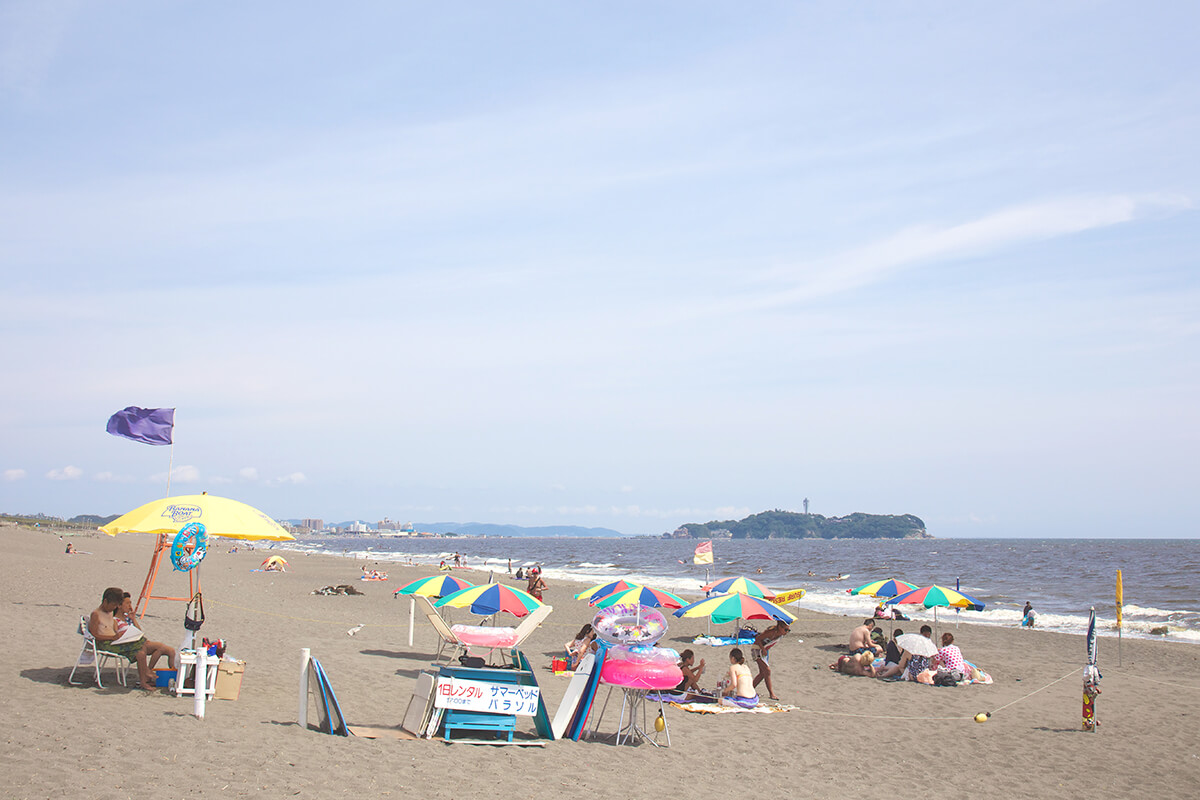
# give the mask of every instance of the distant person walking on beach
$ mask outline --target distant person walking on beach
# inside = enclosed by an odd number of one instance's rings
[[[1027,601],[1024,607],[1023,612],[1022,627],[1034,628],[1035,623],[1035,614],[1031,602]]]
[[[528,577],[527,592],[540,601],[543,599],[543,593],[548,587],[542,577],[540,568],[531,568],[528,572]]]

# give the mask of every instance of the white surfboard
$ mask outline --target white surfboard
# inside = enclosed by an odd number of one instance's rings
[[[595,657],[593,653],[588,653],[582,660],[578,668],[576,669],[553,719],[551,727],[555,740],[562,739],[573,717],[581,699],[595,662]]]

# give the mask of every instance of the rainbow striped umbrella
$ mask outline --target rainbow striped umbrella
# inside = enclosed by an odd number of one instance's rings
[[[575,599],[590,600],[595,597],[601,597],[616,592],[639,587],[641,585],[621,579],[613,582],[595,585],[584,591],[575,595]]]
[[[973,598],[958,591],[937,585],[932,585],[915,589],[886,600],[886,604],[913,604],[935,609],[935,615],[937,607],[953,607],[983,611],[984,604]]]
[[[441,598],[434,605],[438,607],[447,606],[457,608],[468,608],[473,615],[490,616],[502,612],[510,613],[517,617],[522,617],[544,604],[523,590],[497,583],[490,583],[481,585],[468,587]]]
[[[986,605],[977,600],[958,591],[937,585],[929,585],[886,600],[884,604],[907,604],[920,605],[934,610],[934,625],[937,626],[937,607],[952,607],[971,610],[982,611]]]
[[[775,593],[761,583],[745,577],[737,577],[723,579],[709,584],[703,587],[706,592],[716,594],[739,593],[759,598],[771,599],[775,598]]]
[[[779,620],[789,623],[795,621],[796,617],[769,600],[736,592],[719,595],[695,602],[673,612],[675,616],[683,618],[698,618],[709,617],[716,624],[743,619],[770,619]]]
[[[875,597],[891,598],[915,590],[918,586],[894,578],[872,582],[848,591],[852,595],[861,595]]]
[[[448,575],[436,575],[415,580],[396,590],[393,595],[421,595],[433,598],[441,598],[463,589],[473,586],[470,582]]]
[[[671,609],[678,609],[688,604],[683,599],[671,593],[643,586],[636,586],[626,590],[614,592],[607,595],[594,597],[590,603],[598,608],[606,608],[618,604],[637,604],[648,607],[659,607]]]

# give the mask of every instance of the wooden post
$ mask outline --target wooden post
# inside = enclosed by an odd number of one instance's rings
[[[208,677],[208,659],[207,648],[202,645],[196,649],[196,662],[194,678],[195,691],[194,696],[194,714],[197,719],[204,720],[207,691]]]
[[[308,685],[309,669],[309,662],[311,657],[310,648],[303,648],[301,651],[301,665],[299,689],[299,698],[298,723],[303,729],[307,729],[308,697],[309,689]]]
[[[410,611],[409,620],[408,643],[409,648],[412,648],[414,643],[415,608],[415,599],[410,595]]]

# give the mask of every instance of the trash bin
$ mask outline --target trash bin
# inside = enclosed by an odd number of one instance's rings
[[[245,661],[227,661],[223,660],[217,664],[217,674],[215,685],[214,699],[225,699],[234,700],[238,699],[245,667]]]

